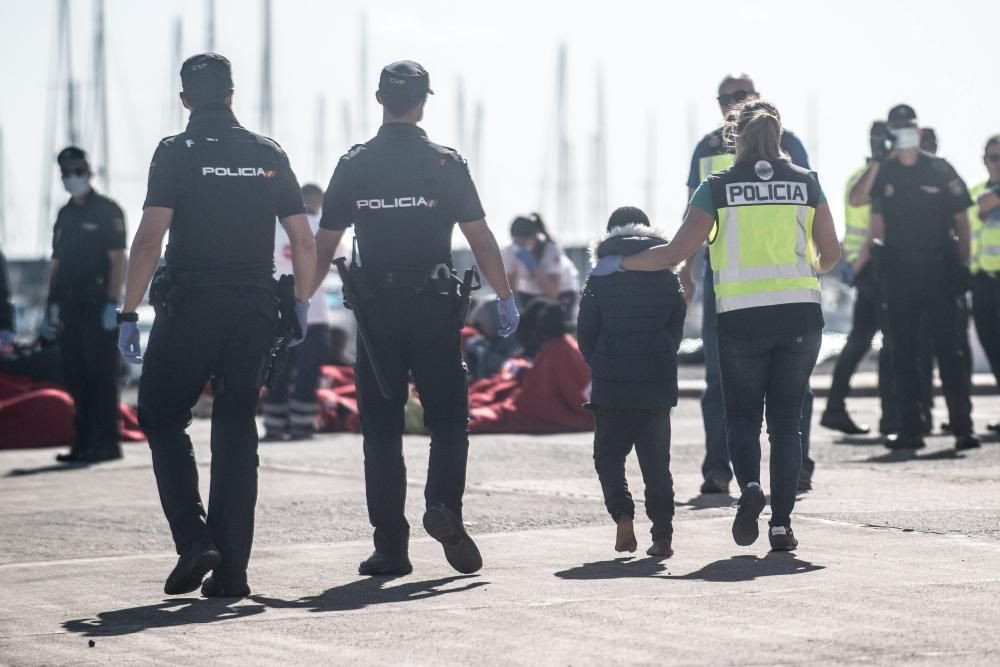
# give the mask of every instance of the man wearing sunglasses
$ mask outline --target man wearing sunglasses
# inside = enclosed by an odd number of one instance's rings
[[[973,432],[968,361],[960,343],[960,307],[969,283],[970,227],[966,209],[973,203],[965,184],[948,162],[920,149],[920,130],[915,111],[907,105],[896,105],[888,114],[888,133],[891,137],[891,149],[888,153],[873,133],[873,156],[863,175],[851,190],[849,201],[852,207],[871,203],[870,237],[859,253],[858,265],[863,266],[870,260],[872,244],[883,246],[876,266],[882,287],[891,347],[900,432],[889,436],[885,444],[892,449],[918,449],[924,447],[919,362],[921,335],[927,335],[920,322],[926,322],[938,362],[956,449],[963,450],[981,446]]]
[[[984,162],[989,174],[988,180],[973,187],[970,192],[975,204],[968,210],[972,231],[972,256],[970,268],[972,272],[972,311],[977,333],[999,387],[1000,385],[1000,135],[993,135],[987,142],[984,155]],[[988,424],[990,430],[1000,433],[1000,422]]]
[[[704,481],[700,492],[704,494],[727,494],[732,477],[723,421],[723,408],[717,347],[716,308],[712,268],[705,252],[703,287],[703,315],[702,336],[705,356],[706,386],[701,402],[706,440],[706,454],[702,468]],[[726,146],[721,126],[702,138],[696,147],[692,157],[687,184],[689,201],[702,181],[710,174],[729,168],[733,163],[732,146]],[[747,99],[759,97],[752,80],[748,74],[730,74],[725,77],[719,86],[717,99],[723,118]],[[802,425],[804,462],[800,484],[804,491],[811,487],[811,476],[814,463],[808,456],[809,432],[813,396],[809,391],[803,405],[803,421]],[[786,129],[781,137],[781,147],[798,167],[809,168],[807,154],[800,140]],[[695,294],[690,260],[681,271],[680,277],[689,304]]]
[[[64,186],[72,198],[59,212],[54,229],[49,295],[41,332],[43,338],[59,340],[66,386],[75,403],[75,438],[68,453],[56,455],[58,461],[68,463],[96,463],[120,458],[117,333],[116,311],[125,275],[125,224],[122,209],[112,200],[94,191],[91,185],[92,173],[86,152],[72,145],[56,156]]]

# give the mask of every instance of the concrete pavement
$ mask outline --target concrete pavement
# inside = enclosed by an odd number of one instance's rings
[[[625,559],[612,550],[614,529],[604,511],[592,465],[590,433],[558,436],[481,436],[473,439],[465,517],[487,563],[479,575],[462,576],[447,567],[438,545],[420,529],[421,492],[427,458],[425,438],[407,439],[414,575],[388,580],[358,578],[355,565],[370,551],[358,436],[329,434],[309,443],[262,445],[256,546],[249,576],[254,597],[237,603],[162,595],[162,581],[175,559],[158,502],[145,445],[128,445],[124,461],[72,471],[53,468],[51,450],[0,452],[0,664],[257,664],[283,661],[292,664],[592,664],[625,663],[704,664],[835,664],[852,663],[996,664],[1000,659],[1000,607],[1000,441],[988,441],[981,450],[956,454],[944,436],[914,457],[889,452],[871,439],[843,439],[814,425],[815,490],[801,498],[792,521],[802,545],[795,554],[767,554],[766,538],[749,548],[736,547],[729,534],[732,498],[698,496],[702,427],[696,400],[684,400],[674,414],[673,469],[677,498],[673,559],[661,561],[643,557],[649,523],[639,516],[640,553]],[[197,421],[193,429],[205,488],[208,476],[207,423]],[[1000,397],[975,398],[977,422],[1000,419]],[[853,401],[858,417],[875,423],[873,398]],[[639,499],[642,481],[632,460],[629,475]]]

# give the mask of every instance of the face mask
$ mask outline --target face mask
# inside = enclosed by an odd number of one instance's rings
[[[62,178],[65,190],[72,196],[80,196],[87,193],[90,189],[90,185],[86,176],[69,175]]]
[[[894,149],[900,149],[904,150],[918,148],[920,144],[920,132],[915,128],[902,128],[892,130],[894,138],[893,145]]]

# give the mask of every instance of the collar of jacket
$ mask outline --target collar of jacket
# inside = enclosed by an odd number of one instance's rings
[[[228,105],[222,104],[214,104],[191,111],[187,129],[188,131],[196,127],[209,125],[214,126],[241,127],[233,111]]]
[[[649,226],[637,224],[630,224],[615,228],[594,240],[589,247],[589,258],[592,266],[596,265],[599,258],[612,253],[606,251],[607,242],[619,239],[633,238],[637,241],[648,241],[627,254],[634,254],[654,245],[669,243],[669,237],[663,230]]]

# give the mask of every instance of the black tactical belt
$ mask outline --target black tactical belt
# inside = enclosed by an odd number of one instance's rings
[[[424,268],[411,268],[407,267],[384,269],[362,269],[365,278],[369,279],[376,287],[387,289],[399,289],[422,290],[439,278],[432,272],[443,267],[445,279],[449,276],[447,265],[442,264]]]

